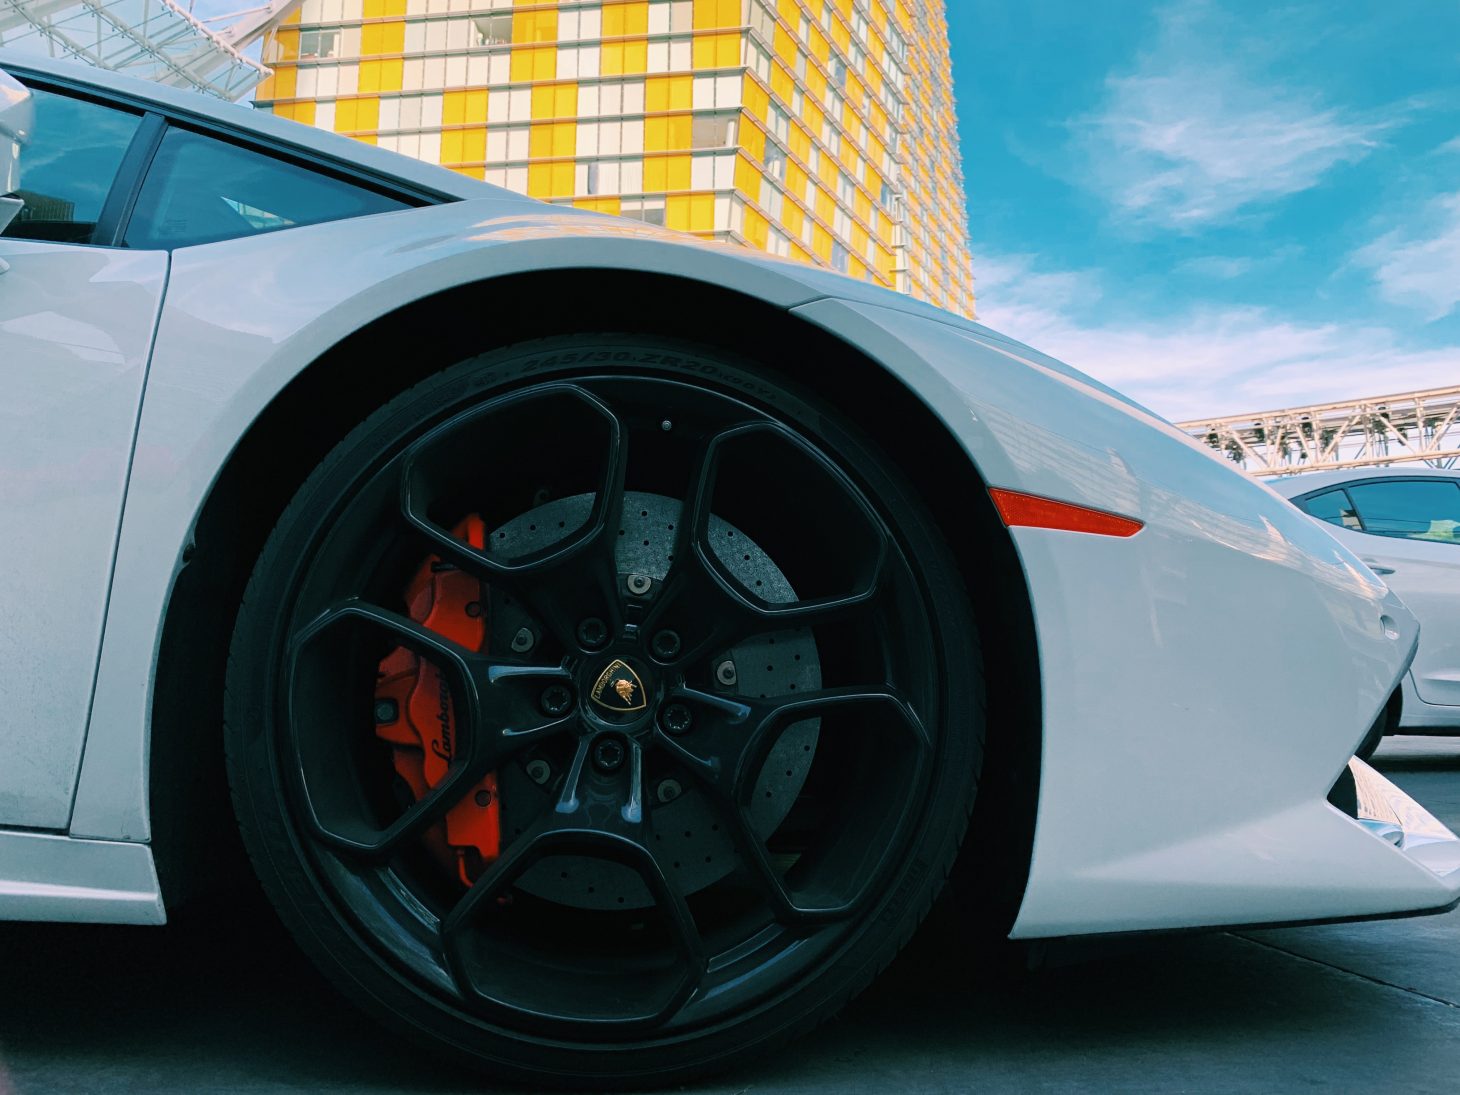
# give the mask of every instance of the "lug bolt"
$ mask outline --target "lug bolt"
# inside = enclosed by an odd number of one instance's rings
[[[490,791],[484,789],[476,792],[474,796],[474,801],[478,807],[485,808],[491,804],[492,800],[492,796]]]
[[[678,798],[682,792],[681,785],[675,779],[664,779],[657,787],[657,798],[660,803],[669,803]]]
[[[665,706],[660,713],[661,726],[669,733],[676,736],[684,734],[691,728],[693,721],[692,711],[683,703],[672,703]]]
[[[554,684],[545,689],[540,698],[540,707],[544,714],[553,717],[560,716],[567,712],[572,703],[573,697],[569,688],[561,684]]]
[[[675,631],[665,629],[655,634],[651,644],[651,649],[654,657],[661,661],[667,661],[677,657],[681,648],[681,641],[679,636]]]
[[[673,428],[672,420],[666,419],[660,423],[661,430],[665,432],[670,432]]]
[[[374,708],[374,714],[376,722],[382,724],[394,723],[398,717],[398,708],[395,700],[384,699],[376,701]]]
[[[640,574],[632,574],[627,577],[626,583],[628,591],[635,596],[642,596],[648,593],[653,583],[651,576]]]
[[[529,761],[525,766],[526,775],[538,785],[546,784],[551,776],[551,765],[545,760],[539,758]]]
[[[616,736],[603,736],[595,743],[591,756],[592,762],[598,771],[607,774],[617,771],[627,759],[627,749],[622,739]]]
[[[580,643],[585,649],[595,650],[602,647],[608,640],[608,628],[602,619],[591,617],[583,620],[578,626],[577,635]]]
[[[524,653],[531,650],[535,642],[535,638],[532,631],[525,626],[518,629],[511,641],[510,646],[513,651],[519,653]]]
[[[472,601],[465,604],[465,614],[470,618],[480,618],[484,612],[480,602]]]
[[[715,677],[718,683],[726,687],[734,686],[738,679],[737,669],[733,661],[727,658],[715,667]]]

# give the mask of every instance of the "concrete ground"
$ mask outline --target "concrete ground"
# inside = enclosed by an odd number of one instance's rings
[[[1256,1092],[1314,1090],[1452,1093],[1460,1089],[1460,914],[1336,926],[1147,939],[1075,964],[1053,965],[1013,986],[974,988],[948,974],[937,947],[916,946],[837,1021],[782,1053],[699,1090],[709,1093],[771,1092],[1152,1091]],[[226,923],[198,915],[160,930],[32,925],[0,925],[0,1093],[121,1092],[447,1092],[483,1090],[470,1076],[436,1066],[415,1048],[396,1045],[321,982],[269,918],[247,908]],[[1385,744],[1377,764],[1452,827],[1460,828],[1460,739],[1399,738]]]

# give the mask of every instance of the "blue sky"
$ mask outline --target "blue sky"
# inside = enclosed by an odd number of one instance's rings
[[[1177,0],[1173,3],[947,0],[981,320],[1112,383],[1173,420],[1460,383],[1460,8],[1447,0],[1342,0],[1294,5]]]

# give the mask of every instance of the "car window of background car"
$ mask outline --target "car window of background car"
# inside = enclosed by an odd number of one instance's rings
[[[1357,509],[1365,531],[1381,535],[1455,543],[1460,541],[1460,485],[1448,480],[1421,481],[1401,480],[1349,484],[1347,490]]]
[[[24,147],[20,156],[21,186],[16,192],[26,205],[2,234],[12,237],[78,244],[92,243],[95,227],[123,159],[141,121],[139,115],[44,90],[32,88],[36,122],[32,138]]]
[[[176,127],[167,132],[145,179],[125,234],[125,245],[140,248],[173,248],[250,235],[274,230],[408,208],[405,202],[246,148]]]
[[[1348,529],[1361,530],[1362,526],[1355,510],[1345,491],[1341,488],[1335,488],[1298,501],[1298,506],[1306,512],[1319,519]]]

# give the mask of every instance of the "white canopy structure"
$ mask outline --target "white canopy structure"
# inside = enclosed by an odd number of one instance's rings
[[[221,30],[212,29],[175,0],[0,0],[0,45],[47,56],[76,58],[104,69],[126,73],[176,87],[191,88],[229,100],[239,100],[270,72],[268,68],[240,52],[269,22],[295,5],[285,0],[245,12],[233,13],[240,34],[233,34],[233,25]]]

